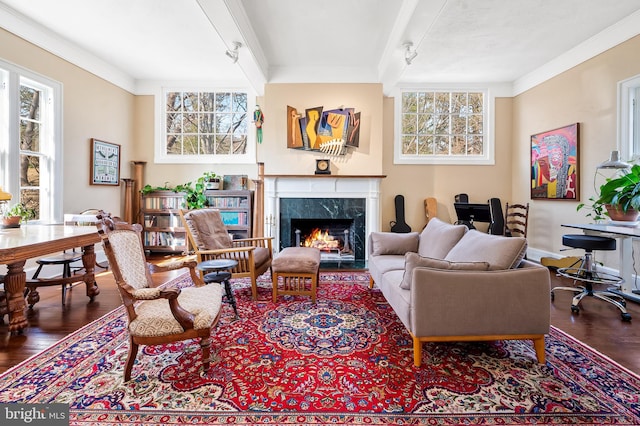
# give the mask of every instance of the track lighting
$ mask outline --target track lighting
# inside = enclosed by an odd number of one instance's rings
[[[239,53],[239,48],[242,47],[242,43],[238,42],[232,42],[233,49],[231,50],[226,50],[225,55],[231,59],[234,64],[238,61]]]
[[[415,50],[412,50],[413,44],[412,42],[406,42],[402,45],[405,49],[405,61],[407,65],[411,65],[412,62],[418,54]]]

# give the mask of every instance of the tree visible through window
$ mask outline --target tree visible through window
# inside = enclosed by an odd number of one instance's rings
[[[20,114],[19,118],[20,140],[20,202],[28,208],[33,209],[36,213],[35,219],[40,219],[40,169],[41,157],[43,157],[40,140],[42,124],[40,108],[40,101],[42,97],[42,91],[26,85],[20,84]]]
[[[247,153],[248,132],[247,115],[247,93],[237,92],[181,92],[173,91],[166,94],[165,116],[166,146],[165,154],[171,156],[204,155],[243,155]]]
[[[484,95],[480,92],[447,92],[426,91],[422,92],[402,92],[401,134],[403,155],[412,156],[482,156],[484,148],[483,132],[484,106]]]

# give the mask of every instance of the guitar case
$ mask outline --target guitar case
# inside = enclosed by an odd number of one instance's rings
[[[396,195],[395,199],[396,221],[390,221],[391,228],[391,232],[398,233],[407,233],[411,232],[411,227],[405,222],[404,195]]]

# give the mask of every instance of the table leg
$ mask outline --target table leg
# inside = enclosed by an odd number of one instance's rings
[[[24,311],[26,306],[25,301],[24,294],[26,279],[26,274],[24,271],[25,260],[8,264],[8,272],[4,279],[4,285],[7,296],[9,323],[9,331],[20,333],[28,324]]]
[[[83,253],[82,260],[85,271],[83,279],[86,285],[86,294],[90,299],[90,301],[93,301],[95,297],[100,293],[97,283],[95,279],[95,268],[96,260],[95,249],[93,244],[83,247]]]

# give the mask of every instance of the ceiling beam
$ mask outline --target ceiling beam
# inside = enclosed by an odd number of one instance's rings
[[[237,63],[258,96],[262,96],[264,92],[264,86],[268,80],[268,63],[258,39],[254,32],[243,6],[240,0],[196,0],[220,37],[227,46],[229,50],[233,50],[233,42],[242,42]]]
[[[388,96],[401,80],[402,75],[409,65],[405,62],[403,43],[412,42],[414,50],[418,52],[421,43],[439,17],[448,0],[432,0],[427,2],[418,0],[403,0],[378,66],[378,76],[383,85],[384,94]]]

